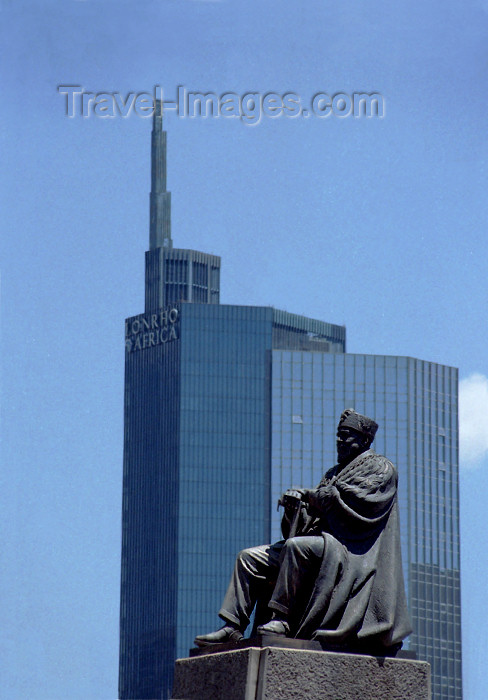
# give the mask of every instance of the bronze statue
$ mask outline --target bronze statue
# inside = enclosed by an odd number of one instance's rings
[[[197,636],[194,642],[200,647],[241,640],[256,605],[255,631],[259,634],[274,634],[321,642],[325,649],[363,652],[379,655],[395,654],[411,631],[405,596],[401,558],[397,498],[397,471],[389,460],[370,449],[378,426],[374,420],[348,409],[341,414],[337,432],[338,464],[327,472],[316,489],[293,489],[286,492],[279,503],[285,507],[281,530],[285,539],[272,545],[254,547],[240,551],[219,616],[226,622],[221,629],[209,634]]]

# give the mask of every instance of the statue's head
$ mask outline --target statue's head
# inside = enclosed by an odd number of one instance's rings
[[[341,415],[338,425],[337,434],[337,451],[339,464],[346,465],[361,453],[369,449],[377,431],[378,425],[374,420],[356,412],[354,409],[346,409]]]

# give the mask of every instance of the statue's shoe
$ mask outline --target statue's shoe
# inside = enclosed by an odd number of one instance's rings
[[[195,645],[202,647],[218,644],[227,643],[231,642],[236,643],[243,639],[243,634],[238,630],[229,626],[224,626],[217,631],[204,635],[200,635],[196,637],[194,641]]]
[[[258,634],[264,635],[265,634],[275,634],[284,636],[288,636],[290,631],[288,623],[282,620],[277,619],[273,619],[265,624],[258,627],[257,630]]]

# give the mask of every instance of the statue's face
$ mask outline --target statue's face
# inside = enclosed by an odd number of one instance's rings
[[[346,464],[367,449],[367,445],[368,441],[365,435],[349,427],[340,427],[339,425],[337,432],[337,440],[336,440],[338,460],[339,464]]]

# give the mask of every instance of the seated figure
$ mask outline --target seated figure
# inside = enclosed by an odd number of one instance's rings
[[[411,631],[405,596],[401,558],[397,498],[398,472],[389,460],[369,449],[379,426],[373,420],[346,408],[340,418],[337,433],[338,464],[327,471],[316,489],[293,489],[286,492],[280,502],[285,508],[282,525],[284,539],[274,544],[254,547],[240,551],[219,615],[225,623],[218,631],[195,637],[195,644],[201,647],[241,640],[256,606],[256,626],[258,634],[275,634],[307,640],[319,640],[325,649],[362,652],[379,655],[394,654]]]

